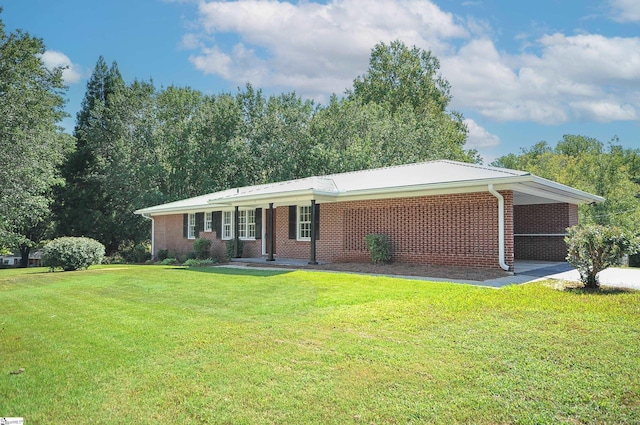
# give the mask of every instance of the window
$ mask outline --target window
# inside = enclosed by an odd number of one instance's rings
[[[233,236],[233,216],[232,211],[224,211],[222,218],[222,239],[231,239]]]
[[[188,216],[188,239],[195,239],[196,227],[196,214],[191,212]]]
[[[255,209],[250,209],[252,210],[247,210],[245,211],[247,215],[247,228],[246,235],[247,233],[247,238],[251,238],[255,239],[256,235],[255,228],[256,228]]]
[[[204,231],[209,232],[213,231],[212,230],[212,223],[213,221],[212,212],[208,212],[204,214],[206,215],[205,216]]]
[[[247,237],[247,211],[245,210],[240,210],[239,213],[239,222],[238,226],[239,238],[244,239],[248,238]]]
[[[256,216],[255,209],[238,210],[238,237],[241,239],[256,239]],[[234,226],[233,217],[233,211],[224,211],[222,222],[223,231],[222,235],[223,239],[229,239],[233,238],[233,230]]]
[[[303,240],[310,240],[311,236],[311,206],[298,206],[298,239]]]

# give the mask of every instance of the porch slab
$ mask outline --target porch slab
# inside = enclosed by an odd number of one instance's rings
[[[306,266],[310,263],[308,259],[279,258],[274,258],[274,261],[267,261],[267,257],[265,255],[264,257],[244,258],[234,258],[230,259],[230,262],[243,263],[258,264],[268,266]],[[326,264],[326,262],[322,261],[317,261],[318,265]]]

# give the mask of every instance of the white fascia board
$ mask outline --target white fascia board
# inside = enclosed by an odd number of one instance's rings
[[[189,213],[202,212],[211,210],[211,206],[204,204],[198,204],[200,205],[184,206],[180,206],[164,208],[158,208],[156,209],[152,208],[137,210],[133,212],[136,214],[150,217],[153,216],[164,215],[168,215],[182,213]]]
[[[490,184],[505,186],[505,190],[512,190],[511,184],[519,182],[524,178],[528,178],[530,176],[518,176],[514,177],[472,180],[453,182],[404,186],[385,188],[368,189],[339,193],[336,200],[341,201],[346,201],[368,199],[402,198],[407,197],[447,194],[468,193],[488,191],[487,187]]]
[[[287,205],[298,202],[315,200],[321,202],[331,202],[335,201],[335,193],[330,192],[316,191],[312,189],[301,189],[301,190],[282,192],[283,193],[269,193],[234,196],[227,198],[213,199],[209,200],[209,204],[217,206],[244,206],[267,205],[272,202],[279,205]]]
[[[554,189],[570,193],[574,197],[581,200],[581,203],[600,202],[604,202],[606,198],[576,189],[569,186],[558,183],[550,180],[535,176],[534,176],[533,181],[536,183],[545,185]]]
[[[579,204],[597,202],[603,202],[604,198],[546,179],[532,175],[517,178],[507,183],[495,184],[496,190],[511,190],[542,198],[546,198],[556,202],[565,203]]]

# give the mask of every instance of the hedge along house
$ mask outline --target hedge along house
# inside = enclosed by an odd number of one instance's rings
[[[366,262],[370,259],[363,237],[370,233],[384,233],[390,237],[393,261],[401,262],[514,270],[514,259],[563,261],[566,255],[565,234],[568,227],[578,223],[578,204],[600,202],[603,198],[520,171],[445,160],[439,160],[230,189],[166,204],[140,209],[135,212],[152,220],[152,251],[166,249],[173,254],[185,254],[192,251],[194,238],[203,237],[212,240],[212,255],[224,257],[227,240],[243,240],[243,257],[251,257],[308,259],[310,263],[323,262]]]

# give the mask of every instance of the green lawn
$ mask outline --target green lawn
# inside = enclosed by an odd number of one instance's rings
[[[211,268],[190,270],[163,266],[106,266],[78,272],[47,273],[44,269],[0,270],[0,417],[25,417],[25,424],[164,423],[424,423],[525,424],[640,423],[640,292],[557,290],[541,283],[494,289],[452,284],[305,271],[284,272]],[[24,367],[24,374],[9,374]]]

